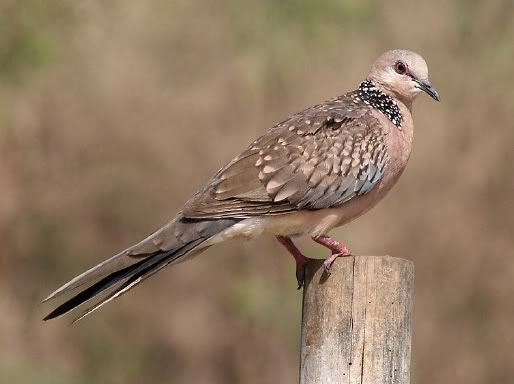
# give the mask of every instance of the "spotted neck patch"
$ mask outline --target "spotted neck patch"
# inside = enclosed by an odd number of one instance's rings
[[[383,113],[393,124],[399,128],[401,128],[403,121],[403,117],[397,103],[389,96],[384,93],[370,80],[365,80],[360,85],[357,92],[355,93],[353,97],[367,104]]]

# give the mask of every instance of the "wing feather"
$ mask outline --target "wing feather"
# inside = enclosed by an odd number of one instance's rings
[[[301,209],[320,209],[338,206],[372,190],[381,180],[389,157],[380,123],[367,104],[355,104],[350,95],[345,95],[296,114],[272,127],[265,135],[254,141],[250,147],[217,173],[213,179],[185,205],[183,213],[186,218],[243,218],[267,214],[279,214]]]

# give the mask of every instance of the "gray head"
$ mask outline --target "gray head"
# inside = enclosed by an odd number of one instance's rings
[[[402,100],[409,106],[419,93],[423,91],[439,102],[439,96],[428,80],[428,70],[426,62],[419,54],[405,50],[392,50],[386,52],[379,57],[373,65],[367,78],[380,86],[387,92]]]

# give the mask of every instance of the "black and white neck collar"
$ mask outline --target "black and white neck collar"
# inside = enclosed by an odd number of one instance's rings
[[[360,85],[357,92],[354,94],[354,98],[360,100],[383,113],[393,124],[399,128],[402,128],[403,118],[399,106],[394,100],[394,99],[383,92],[370,80],[365,80]]]

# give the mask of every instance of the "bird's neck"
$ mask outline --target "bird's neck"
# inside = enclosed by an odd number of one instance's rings
[[[394,98],[389,95],[379,86],[374,82],[370,80],[364,80],[359,86],[357,93],[357,98],[384,114],[393,124],[399,128],[401,128],[404,122],[404,117],[398,104]]]

